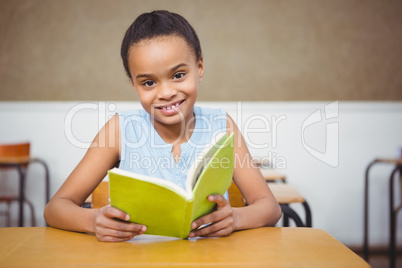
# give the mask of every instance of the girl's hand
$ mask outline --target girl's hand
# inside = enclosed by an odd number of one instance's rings
[[[117,242],[126,241],[132,239],[137,235],[143,234],[146,230],[146,226],[134,223],[128,222],[129,218],[130,218],[128,214],[120,210],[109,205],[101,208],[96,215],[95,220],[95,232],[96,236],[99,241],[108,242]]]
[[[208,201],[217,203],[217,210],[209,214],[199,218],[192,223],[191,228],[192,230],[189,235],[190,238],[198,236],[209,237],[223,236],[227,236],[235,230],[236,223],[235,218],[235,212],[231,206],[230,207],[229,201],[225,199],[222,195],[215,194],[208,197]],[[205,224],[210,224],[208,225],[197,230],[201,226]]]

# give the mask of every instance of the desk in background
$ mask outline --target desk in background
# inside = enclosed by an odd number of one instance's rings
[[[49,227],[27,227],[25,228],[0,228],[0,267],[59,267],[86,266],[119,267],[124,266],[181,267],[185,266],[200,267],[210,266],[215,267],[326,267],[370,267],[365,261],[326,232],[318,229],[308,228],[288,228],[268,227],[236,232],[227,237],[215,238],[203,238],[192,240],[181,240],[165,237],[158,240],[150,236],[139,236],[130,241],[117,243],[99,242],[95,236],[91,235],[60,230]]]
[[[291,185],[286,183],[286,176],[282,173],[274,169],[270,169],[262,168],[260,170],[264,178],[269,185],[272,192],[281,207],[283,214],[283,226],[288,228],[289,224],[289,217],[293,219],[297,227],[312,227],[312,219],[311,210],[306,200],[299,192],[295,187]],[[299,203],[304,207],[306,218],[304,223],[299,216],[289,205],[293,203]],[[278,182],[284,182],[282,183],[276,183]]]

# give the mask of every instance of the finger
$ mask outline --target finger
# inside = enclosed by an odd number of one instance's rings
[[[117,230],[125,230],[133,232],[142,232],[142,233],[146,231],[146,226],[134,223],[131,223],[127,222],[130,218],[129,214],[128,214],[123,211],[113,207],[110,206],[106,206],[101,209],[102,215],[104,216],[102,225]],[[122,220],[123,221],[118,221],[118,220]]]
[[[209,225],[194,231],[190,232],[190,237],[201,236],[220,236],[227,235],[232,232],[233,228],[233,219],[232,217],[228,217],[220,221]]]
[[[136,236],[134,235],[127,237],[120,237],[122,238],[110,236],[97,235],[97,239],[102,242],[121,242],[130,240],[134,238]]]
[[[98,236],[109,236],[119,238],[128,238],[143,234],[143,232],[141,231],[129,231],[121,229],[117,229],[105,228],[106,227],[98,226],[96,232]]]
[[[103,207],[95,219],[95,226],[97,235],[99,234],[116,236],[116,234],[111,234],[104,230],[114,230],[112,232],[126,232],[126,234],[120,235],[121,237],[126,236],[131,236],[132,234],[136,235],[143,234],[147,230],[146,226],[138,224],[119,220],[114,217],[110,217],[114,215],[116,216],[122,211],[109,207]],[[117,210],[114,213],[113,210]]]
[[[230,227],[226,228],[225,228],[213,233],[211,233],[204,235],[199,235],[202,237],[218,237],[227,236],[231,234],[233,232],[232,228],[228,228]]]
[[[212,233],[210,233],[199,235],[193,236],[196,237],[196,236],[203,237],[218,237],[227,236],[233,232],[233,229],[229,227],[225,228],[224,228]]]
[[[129,222],[125,222],[121,221],[111,218],[104,217],[102,218],[97,219],[96,225],[107,229],[111,229],[119,231],[124,231],[138,233],[143,233],[147,230],[146,226],[139,224]]]
[[[216,222],[221,220],[227,217],[231,217],[233,214],[233,212],[228,202],[224,201],[220,203],[225,205],[221,207],[218,207],[218,210],[199,218],[194,221],[191,226],[191,229],[195,229],[198,228],[203,225]],[[213,199],[210,197],[209,197],[209,198]]]
[[[218,194],[208,195],[208,199],[210,202],[214,202],[217,203],[218,209],[221,207],[223,207],[227,205],[228,204],[229,204],[228,200],[227,200],[221,195]]]
[[[106,217],[111,218],[116,218],[124,221],[128,221],[130,218],[129,214],[128,214],[123,211],[108,205],[109,206],[102,207],[101,210],[102,214]]]
[[[223,211],[216,211],[212,213],[204,216],[192,222],[191,229],[195,229],[207,224],[214,223],[218,221],[220,221],[228,216],[228,214]]]
[[[143,232],[133,232],[117,230],[106,228],[101,226],[97,226],[95,231],[96,235],[99,241],[105,241],[112,242],[125,241],[133,239],[135,236],[143,234]]]

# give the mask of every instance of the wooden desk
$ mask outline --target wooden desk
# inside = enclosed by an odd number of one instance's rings
[[[289,224],[288,217],[292,218],[295,222],[297,227],[312,227],[312,219],[311,210],[306,200],[305,199],[294,186],[286,183],[274,183],[270,182],[268,184],[275,198],[281,206],[284,216],[283,221],[283,226],[288,228]],[[300,203],[304,207],[306,215],[304,223],[295,211],[289,206],[292,203]]]
[[[295,187],[289,184],[273,183],[268,183],[269,186],[274,196],[278,203],[283,204],[297,203],[301,203],[306,202],[304,198]]]
[[[150,239],[150,236],[139,236],[128,242],[111,243],[99,242],[93,235],[64,231],[48,227],[27,227],[25,228],[0,228],[0,267],[67,267],[78,266],[91,267],[95,266],[110,267],[134,266],[139,267],[185,267],[189,266],[196,267],[310,267],[370,267],[365,261],[327,233],[319,229],[307,228],[281,228],[269,227],[237,232],[227,237],[190,240],[179,240],[171,238],[164,238],[160,241]]]
[[[274,169],[260,168],[260,170],[263,176],[266,181],[275,181],[279,180],[283,182],[286,182],[286,175]]]

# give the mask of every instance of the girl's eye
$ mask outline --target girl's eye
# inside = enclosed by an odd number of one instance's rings
[[[173,78],[174,79],[179,79],[183,77],[184,77],[185,74],[183,73],[176,73]]]
[[[148,80],[144,82],[143,85],[147,87],[151,87],[155,85],[155,82],[151,80]]]

